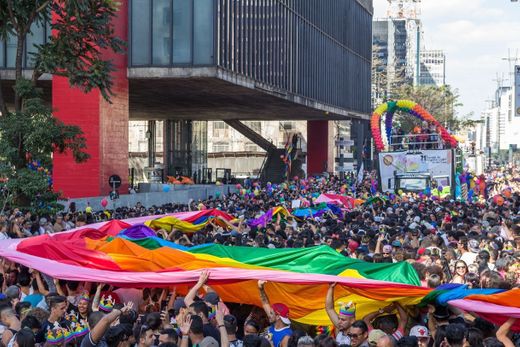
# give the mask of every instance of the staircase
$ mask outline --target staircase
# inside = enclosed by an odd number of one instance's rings
[[[284,181],[285,177],[285,164],[280,157],[285,155],[285,149],[276,148],[267,152],[266,161],[265,159],[264,164],[260,172],[260,181],[264,184],[268,182],[275,183],[280,183]]]
[[[263,149],[267,152],[271,150],[276,149],[276,146],[264,138],[239,120],[225,120],[224,122],[239,132],[243,135],[248,139]]]
[[[243,135],[248,139],[266,151],[266,158],[261,168],[259,178],[262,183],[270,182],[273,183],[280,183],[284,181],[285,171],[285,165],[281,158],[285,153],[285,149],[280,149],[257,133],[239,120],[225,120],[225,123],[232,127]]]

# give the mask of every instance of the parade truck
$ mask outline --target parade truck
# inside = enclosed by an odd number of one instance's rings
[[[458,142],[438,121],[419,105],[412,101],[406,100],[388,102],[379,106],[374,112],[371,119],[371,128],[377,156],[380,190],[384,192],[430,192],[435,190],[445,196],[452,194],[455,187],[455,174],[462,166],[462,154],[458,147]],[[418,119],[421,124],[418,131],[407,134],[393,130],[393,117],[396,112],[408,114]],[[385,132],[381,128],[382,123],[385,127]]]
[[[441,187],[445,190],[448,186],[450,190],[454,187],[457,158],[457,151],[454,149],[430,149],[426,150],[410,150],[382,152],[378,153],[378,164],[381,190],[384,192],[396,192],[400,191],[407,192],[419,192],[436,188]]]

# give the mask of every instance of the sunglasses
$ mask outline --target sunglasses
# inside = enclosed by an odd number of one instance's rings
[[[358,334],[355,334],[349,333],[346,335],[350,338],[356,338],[356,339],[362,335]]]

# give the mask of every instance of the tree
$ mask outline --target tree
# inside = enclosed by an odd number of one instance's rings
[[[45,73],[67,78],[71,86],[79,88],[85,92],[98,89],[104,98],[110,102],[112,82],[111,73],[114,69],[111,61],[103,58],[103,52],[108,49],[118,53],[123,52],[124,42],[114,34],[114,29],[111,23],[117,12],[117,2],[110,0],[0,0],[0,39],[5,41],[9,36],[17,38],[15,69],[14,96],[13,100],[5,100],[2,91],[2,79],[0,75],[0,176],[5,182],[3,198],[16,205],[38,209],[48,206],[50,202],[56,202],[59,195],[52,192],[48,173],[52,168],[52,152],[70,152],[78,163],[88,160],[89,156],[85,151],[86,141],[80,128],[73,125],[66,125],[52,115],[52,110],[46,106],[42,96],[42,91],[38,86],[38,80]],[[34,23],[44,24],[50,22],[53,34],[45,43],[36,46],[36,51],[30,56],[34,65],[30,80],[23,76],[23,56],[26,39]]]
[[[396,90],[395,99],[409,99],[419,104],[433,116],[446,128],[452,131],[457,131],[469,124],[468,117],[459,118],[456,111],[458,107],[462,106],[460,100],[460,96],[457,89],[453,90],[447,85],[442,86],[424,85],[417,86],[407,85],[403,85]],[[411,117],[400,117],[398,121],[405,132],[409,132],[419,121]]]
[[[387,62],[384,58],[384,48],[377,44],[373,44],[372,49],[372,64],[371,68],[372,88],[372,102],[373,108],[377,107],[381,103],[385,102],[389,99],[394,98],[396,90],[407,83],[411,83],[411,79],[406,74],[406,69],[404,65],[393,64],[393,66],[389,66]]]

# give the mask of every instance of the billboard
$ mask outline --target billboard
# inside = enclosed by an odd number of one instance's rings
[[[520,117],[520,65],[515,65],[515,86],[514,90],[515,94],[515,115],[516,117]]]
[[[394,181],[394,173],[429,173],[432,178],[437,180],[443,186],[451,185],[453,158],[452,150],[446,149],[444,150],[422,150],[419,152],[410,153],[406,151],[396,152],[383,152],[379,153],[379,167],[381,182],[381,189],[385,192],[395,190]]]

